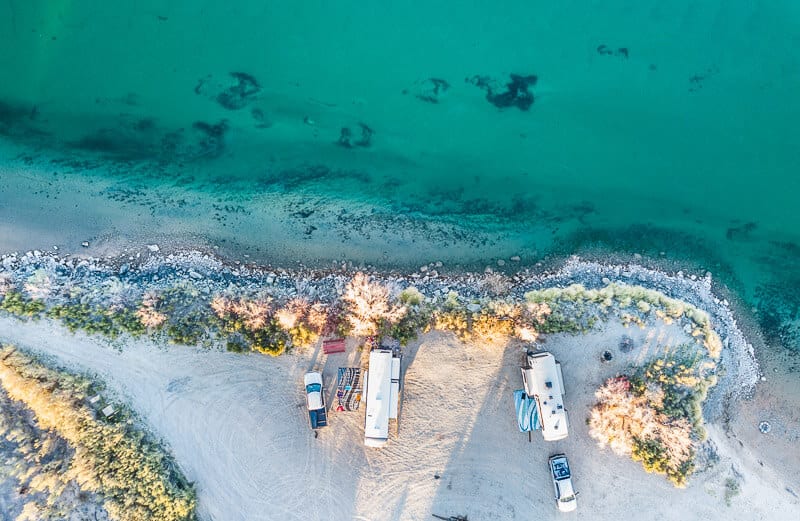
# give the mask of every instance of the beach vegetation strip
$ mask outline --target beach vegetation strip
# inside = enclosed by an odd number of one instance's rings
[[[0,389],[3,399],[13,401],[13,408],[2,408],[2,434],[7,442],[13,442],[15,451],[25,453],[22,459],[31,471],[18,473],[17,478],[22,488],[35,491],[24,512],[31,519],[40,519],[42,514],[62,511],[75,503],[64,499],[67,491],[84,492],[99,501],[110,519],[121,521],[186,521],[195,519],[196,497],[193,487],[158,443],[154,442],[120,404],[97,411],[89,397],[96,387],[87,377],[73,375],[50,367],[12,346],[0,346]],[[27,414],[31,415],[28,423],[20,420]],[[32,444],[29,451],[21,444]]]
[[[657,290],[608,280],[593,288],[582,284],[555,285],[526,291],[507,276],[494,272],[451,279],[440,277],[422,280],[371,273],[324,272],[307,275],[284,272],[283,277],[257,271],[232,273],[221,263],[201,274],[194,267],[169,266],[168,260],[118,271],[108,264],[36,255],[5,259],[0,279],[0,310],[24,319],[37,319],[44,316],[61,321],[71,331],[81,330],[115,339],[122,335],[145,336],[175,344],[211,347],[222,346],[233,352],[256,352],[277,356],[293,348],[307,348],[323,337],[392,336],[404,346],[423,331],[436,330],[452,333],[463,341],[478,341],[487,345],[502,345],[513,338],[534,343],[540,334],[585,333],[611,317],[629,325],[642,326],[654,319],[666,324],[679,323],[716,361],[724,346],[707,311]]]

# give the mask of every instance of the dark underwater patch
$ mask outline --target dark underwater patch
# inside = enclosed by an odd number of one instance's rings
[[[363,185],[371,182],[370,176],[365,172],[354,170],[335,169],[319,164],[285,169],[261,175],[256,182],[257,186],[262,189],[271,189],[278,187],[288,190],[293,190],[305,185],[316,184],[325,185],[345,180],[354,181]]]
[[[606,56],[612,56],[627,59],[629,58],[629,49],[626,47],[619,47],[616,49],[614,49],[605,44],[601,44],[596,48],[596,52],[601,55]]]
[[[501,91],[500,85],[494,80],[487,76],[476,75],[466,79],[466,82],[470,83],[486,91],[486,98],[491,104],[500,109],[515,107],[522,111],[528,111],[535,101],[534,95],[530,90],[537,82],[539,78],[535,75],[528,75],[510,74],[510,81],[505,84],[505,90]]]
[[[748,222],[737,226],[733,226],[729,227],[726,231],[726,239],[734,241],[741,241],[749,239],[751,234],[757,227],[757,223],[753,222]]]
[[[403,90],[403,94],[411,94],[416,98],[427,103],[438,104],[443,96],[450,88],[450,84],[446,80],[439,78],[429,78],[415,83],[411,88]]]
[[[374,131],[366,124],[359,122],[358,127],[355,131],[349,127],[342,127],[340,131],[340,136],[336,143],[338,146],[349,149],[356,148],[367,148],[371,146]]]
[[[260,85],[254,76],[243,72],[231,72],[230,75],[236,82],[234,85],[230,86],[215,96],[217,103],[227,110],[238,110],[243,108],[256,98],[261,89]]]
[[[197,121],[193,123],[192,127],[199,138],[195,142],[198,149],[196,153],[200,156],[218,157],[225,148],[225,136],[229,129],[228,121],[223,119],[214,124],[202,121]]]
[[[0,136],[12,138],[25,138],[44,137],[50,134],[41,128],[41,115],[39,111],[38,105],[12,102],[10,101],[0,100]]]

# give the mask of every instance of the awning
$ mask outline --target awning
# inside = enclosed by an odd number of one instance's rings
[[[519,428],[521,432],[528,432],[533,430],[537,430],[541,428],[541,424],[536,403],[533,398],[529,398],[524,390],[514,390],[514,398],[515,406]]]

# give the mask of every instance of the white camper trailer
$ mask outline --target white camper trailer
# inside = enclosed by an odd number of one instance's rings
[[[568,419],[566,410],[563,403],[564,389],[561,366],[550,353],[543,352],[541,353],[527,353],[527,367],[522,368],[522,373],[525,392],[530,398],[534,399],[537,405],[543,438],[547,441],[555,441],[568,437]]]
[[[365,445],[371,447],[381,447],[387,443],[389,432],[389,420],[398,418],[400,387],[400,356],[389,349],[375,349],[370,354],[366,382]]]

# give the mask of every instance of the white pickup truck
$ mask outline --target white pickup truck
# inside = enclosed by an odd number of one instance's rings
[[[564,454],[557,454],[549,458],[549,464],[554,485],[555,491],[555,497],[558,509],[563,512],[568,512],[576,510],[577,506],[577,494],[574,490],[571,478],[571,473],[567,458]]]

